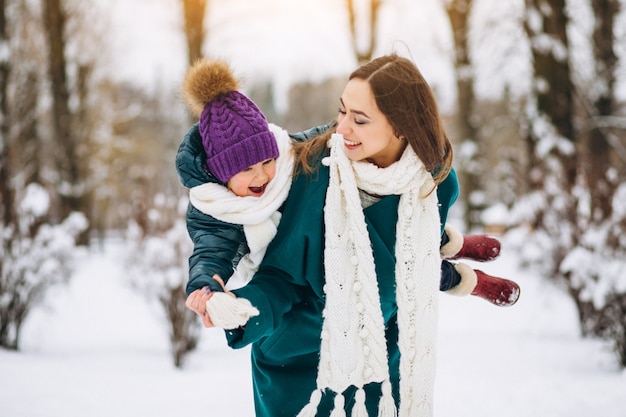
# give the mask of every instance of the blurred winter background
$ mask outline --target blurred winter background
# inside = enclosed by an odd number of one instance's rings
[[[480,268],[515,280],[523,287],[520,302],[511,308],[497,308],[479,299],[442,296],[436,401],[436,416],[575,417],[626,415],[626,64],[626,13],[624,0],[212,0],[1,0],[0,7],[0,417],[191,415],[253,416],[247,350],[227,350],[220,330],[204,330],[183,305],[190,242],[183,223],[187,192],[179,185],[174,166],[175,150],[193,120],[183,107],[178,88],[186,67],[201,55],[230,59],[248,93],[274,122],[296,132],[333,119],[346,75],[362,61],[394,50],[413,59],[435,90],[453,143],[462,192],[451,220],[465,232],[487,232],[501,237],[504,249],[501,258]]]

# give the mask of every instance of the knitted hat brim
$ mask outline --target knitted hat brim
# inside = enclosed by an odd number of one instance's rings
[[[248,137],[240,141],[209,158],[206,161],[210,172],[221,182],[225,184],[236,174],[256,164],[266,160],[279,157],[279,152],[276,140],[271,131],[264,131]]]

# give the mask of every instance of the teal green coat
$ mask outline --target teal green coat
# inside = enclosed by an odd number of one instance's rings
[[[322,165],[312,177],[301,175],[294,179],[290,193],[285,203],[277,234],[268,249],[259,270],[249,284],[235,291],[236,295],[248,299],[261,313],[250,320],[244,328],[226,332],[229,345],[237,349],[252,343],[251,354],[256,417],[294,417],[308,401],[315,388],[324,302],[324,261],[323,257],[324,241],[323,209],[329,177],[328,167]],[[397,346],[397,336],[395,290],[395,234],[399,196],[391,195],[364,210],[374,256],[388,343],[390,369],[395,398],[398,398],[398,376],[399,352]],[[438,188],[441,222],[445,224],[449,207],[458,196],[458,183],[453,172]],[[324,396],[318,417],[328,417],[332,403],[331,394]],[[373,393],[366,398],[378,398],[379,384],[371,384],[365,389]],[[367,402],[369,416],[376,416],[377,402]],[[346,401],[346,410],[351,409],[351,401]]]

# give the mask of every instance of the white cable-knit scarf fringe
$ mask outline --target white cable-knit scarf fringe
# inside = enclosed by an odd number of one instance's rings
[[[401,194],[396,235],[396,297],[398,306],[399,348],[401,353],[400,368],[400,417],[432,417],[432,392],[434,379],[435,345],[437,318],[437,299],[440,271],[439,243],[440,229],[436,193],[433,180],[413,151],[408,147],[398,162],[383,170],[370,163],[349,161],[343,150],[343,137],[335,133],[331,140],[330,173],[330,181],[325,204],[325,247],[326,301],[321,339],[320,361],[318,367],[317,390],[312,393],[310,403],[301,410],[297,417],[314,417],[323,392],[327,388],[336,393],[334,409],[330,417],[345,416],[343,392],[351,385],[357,388],[352,417],[367,416],[363,386],[371,382],[382,382],[382,395],[379,405],[379,417],[395,417],[397,412],[391,390],[384,325],[373,255],[358,189],[380,195]]]

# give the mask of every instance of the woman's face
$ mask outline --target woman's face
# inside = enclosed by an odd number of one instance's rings
[[[276,159],[268,159],[243,170],[232,177],[228,182],[228,188],[235,194],[240,197],[249,196],[259,197],[263,195],[268,184],[276,175]]]
[[[378,108],[371,87],[367,81],[355,78],[348,82],[341,96],[337,132],[344,136],[344,150],[349,160],[358,161],[366,160],[382,168],[386,167],[399,160],[406,146],[406,140],[397,138],[386,116]]]

